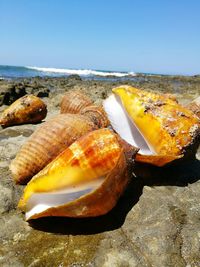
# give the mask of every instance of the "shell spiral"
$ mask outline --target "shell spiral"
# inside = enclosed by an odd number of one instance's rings
[[[80,113],[81,114],[91,119],[99,128],[103,128],[108,126],[110,123],[108,119],[107,115],[104,110],[103,107],[99,106],[91,105],[82,109]]]
[[[61,103],[61,113],[73,113],[75,114],[80,112],[82,108],[86,107],[92,104],[93,104],[92,100],[86,95],[79,90],[71,90],[73,91],[68,91],[63,97]]]

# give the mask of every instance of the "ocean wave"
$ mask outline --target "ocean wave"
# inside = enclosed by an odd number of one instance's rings
[[[135,76],[135,73],[133,72],[111,72],[101,71],[86,69],[67,69],[49,68],[37,67],[27,66],[26,68],[42,72],[53,73],[65,74],[69,75],[76,74],[82,76],[101,76],[105,77],[110,76],[122,77],[129,76]]]

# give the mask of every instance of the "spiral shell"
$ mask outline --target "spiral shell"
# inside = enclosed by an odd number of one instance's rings
[[[127,142],[140,148],[140,150],[136,157],[136,161],[148,163],[159,166],[162,166],[176,159],[182,158],[184,156],[194,155],[197,147],[200,141],[200,127],[198,118],[189,110],[178,104],[176,100],[165,95],[149,92],[128,86],[121,86],[112,90],[117,95],[111,95],[104,103],[104,107],[107,113],[113,127]]]
[[[80,115],[81,114],[91,119],[98,127],[98,128],[102,128],[107,127],[110,123],[108,119],[107,115],[104,110],[103,107],[99,106],[91,105],[84,108],[80,111]]]
[[[4,127],[21,124],[31,123],[35,123],[39,122],[45,118],[47,113],[47,109],[45,103],[39,98],[33,95],[25,95],[17,100],[8,107],[2,114],[0,120],[0,124]]]
[[[60,114],[46,122],[41,125],[31,136],[28,140],[22,147],[18,153],[15,159],[11,162],[10,167],[11,172],[14,180],[18,183],[24,183],[43,168],[59,154],[76,140],[85,134],[98,128],[90,119],[82,115],[76,114]]]
[[[93,104],[92,100],[87,96],[79,90],[71,90],[73,91],[68,91],[63,97],[61,103],[61,113],[73,113],[75,114],[80,112],[82,108],[86,107],[92,104]]]
[[[128,175],[126,162],[123,150],[117,136],[111,131],[107,129],[100,129],[87,134],[75,142],[63,152],[40,172],[29,182],[19,203],[19,207],[26,212],[26,219],[28,220],[46,216],[90,217],[102,215],[111,210],[115,205],[125,189],[128,182]]]

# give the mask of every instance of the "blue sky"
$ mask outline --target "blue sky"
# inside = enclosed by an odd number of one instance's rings
[[[107,70],[119,70],[141,72],[176,74],[200,74],[200,0],[194,0],[114,0],[11,0],[0,0],[0,64],[66,68],[85,68]]]

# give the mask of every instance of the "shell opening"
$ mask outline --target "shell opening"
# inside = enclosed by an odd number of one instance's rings
[[[77,186],[69,187],[63,190],[58,190],[53,192],[45,193],[34,193],[29,199],[27,203],[26,214],[26,216],[25,214],[26,220],[32,219],[30,218],[36,214],[37,214],[47,210],[50,208],[61,206],[66,204],[90,193],[99,187],[104,181],[105,177],[101,177],[93,181],[92,181],[85,183],[78,184]]]
[[[139,153],[143,155],[154,155],[155,153],[151,147],[147,143],[144,138],[135,124],[130,118],[122,104],[120,98],[116,95],[113,94],[107,98],[104,102],[103,105],[109,119],[113,128],[121,137],[123,139],[130,144],[136,147],[140,148]]]

